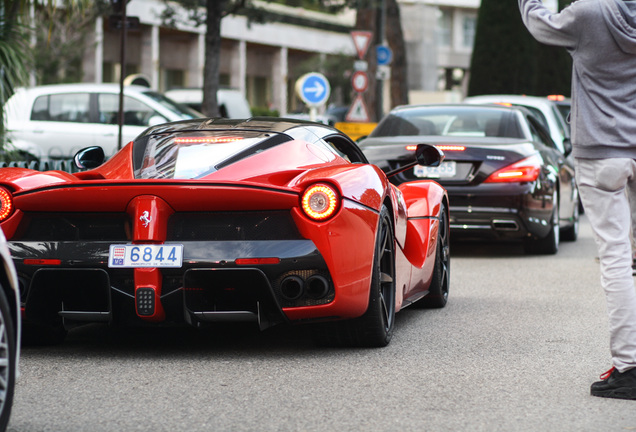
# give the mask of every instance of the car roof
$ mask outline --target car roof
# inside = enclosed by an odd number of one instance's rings
[[[517,104],[521,104],[538,107],[547,107],[558,102],[547,97],[503,94],[496,94],[494,95],[485,95],[473,96],[465,98],[463,102],[470,103],[495,103],[500,102],[505,103],[507,102]],[[567,101],[567,98],[560,102],[563,103]]]
[[[72,84],[54,84],[30,87],[24,87],[17,89],[16,93],[21,92],[27,93],[31,95],[52,94],[58,93],[81,92],[101,92],[118,93],[120,90],[120,85],[116,83],[74,83]],[[123,87],[125,92],[141,92],[152,91],[151,89],[143,86],[135,85],[128,85]]]
[[[525,107],[516,105],[512,106],[498,105],[483,105],[473,104],[456,103],[452,104],[428,104],[408,105],[404,105],[398,106],[392,109],[389,114],[404,111],[422,109],[430,108],[433,109],[441,108],[445,108],[470,109],[484,109],[491,110],[502,109],[522,111],[527,112],[527,110]]]
[[[292,129],[303,127],[311,130],[319,137],[334,134],[343,135],[340,131],[324,124],[302,120],[286,118],[264,117],[253,117],[248,119],[204,118],[185,120],[157,125],[146,130],[142,136],[155,134],[176,133],[183,131],[197,131],[234,130],[249,130],[278,133],[284,133]]]

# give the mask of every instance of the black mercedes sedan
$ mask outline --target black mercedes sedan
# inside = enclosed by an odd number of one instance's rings
[[[555,254],[558,250],[560,240],[575,241],[578,235],[579,223],[579,197],[574,176],[574,169],[567,156],[571,151],[571,145],[567,141],[564,154],[553,142],[548,132],[530,111],[524,108],[498,105],[426,105],[397,107],[384,117],[370,135],[359,143],[368,160],[388,172],[412,160],[417,143],[433,144],[445,153],[445,161],[438,167],[417,166],[392,177],[393,182],[398,183],[420,179],[434,179],[448,190],[450,202],[450,227],[453,238],[490,238],[505,240],[523,240],[526,253]]]

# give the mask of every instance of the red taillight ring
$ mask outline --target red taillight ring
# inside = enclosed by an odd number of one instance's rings
[[[301,200],[301,206],[304,213],[310,218],[319,221],[325,220],[332,216],[338,210],[339,194],[333,187],[323,183],[311,185],[304,193]]]
[[[5,188],[0,188],[0,222],[3,221],[9,217],[13,211],[13,206],[12,197],[10,193]]]

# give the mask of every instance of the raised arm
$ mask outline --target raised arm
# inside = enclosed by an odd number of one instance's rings
[[[554,13],[547,9],[540,0],[519,0],[519,6],[523,22],[535,39],[545,44],[563,47],[570,49],[575,48],[578,38],[578,33],[581,23],[574,20],[578,10],[575,3],[571,5],[559,13]]]

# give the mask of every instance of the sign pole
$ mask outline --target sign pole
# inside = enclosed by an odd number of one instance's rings
[[[376,121],[379,121],[383,117],[384,101],[384,80],[376,75]],[[381,0],[378,15],[378,45],[385,45],[386,19],[386,0]],[[376,59],[376,68],[377,66],[377,57]]]
[[[124,117],[124,83],[126,67],[125,63],[126,57],[126,38],[127,28],[126,5],[128,0],[121,0],[121,13],[122,17],[120,39],[120,86],[118,122],[118,143],[117,147],[119,151],[122,147],[122,141]]]

